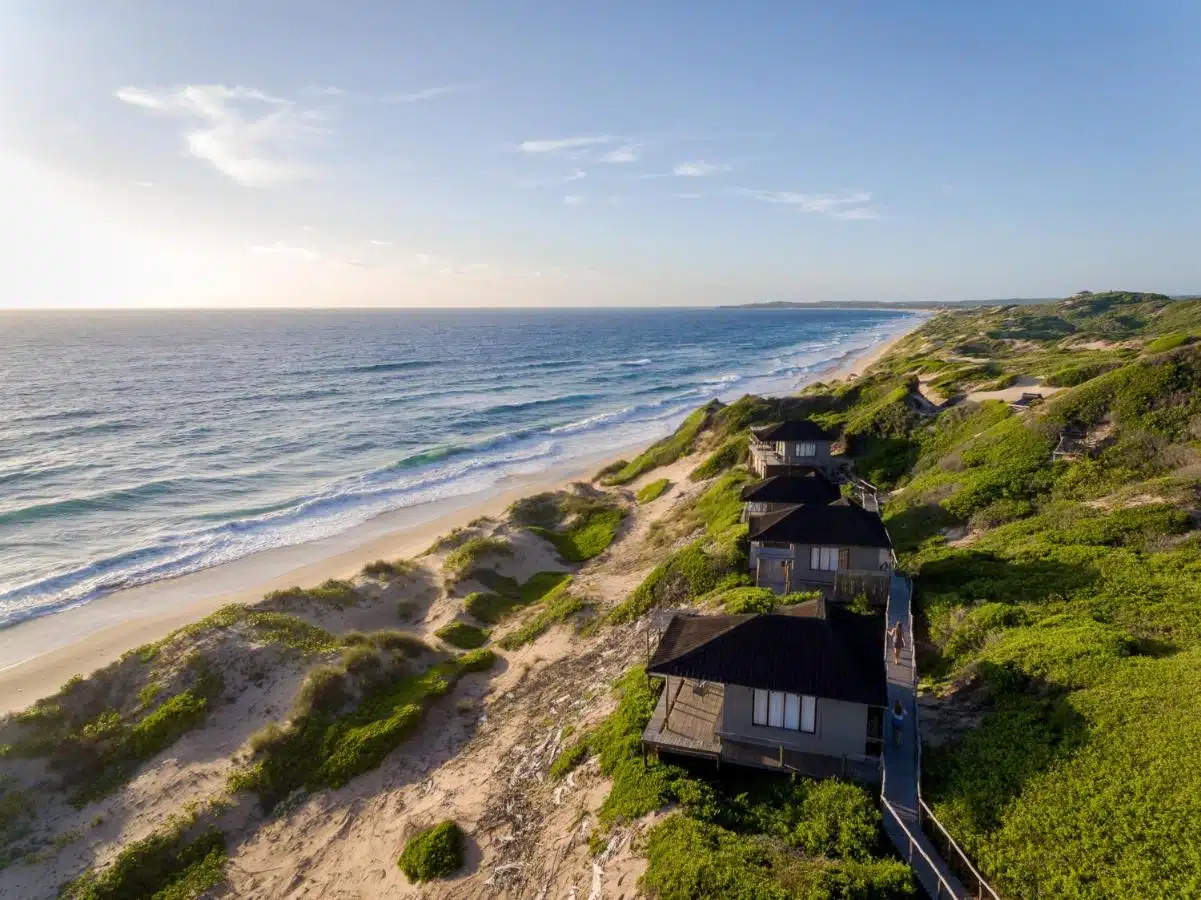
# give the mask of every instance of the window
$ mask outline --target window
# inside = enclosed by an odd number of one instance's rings
[[[840,561],[843,557],[840,548],[834,547],[816,547],[811,547],[810,569],[818,571],[838,571]]]
[[[809,733],[816,733],[816,698],[809,696],[773,691],[754,689],[752,721],[754,725],[779,728]]]
[[[809,442],[796,444],[796,450],[795,455],[798,457],[814,457],[817,455],[816,444],[811,442]]]

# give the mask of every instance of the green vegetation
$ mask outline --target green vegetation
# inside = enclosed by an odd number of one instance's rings
[[[467,623],[456,621],[444,626],[435,631],[435,635],[442,640],[460,649],[473,649],[483,646],[489,640],[489,632]]]
[[[649,866],[642,885],[651,896],[668,900],[817,897],[917,897],[911,873],[905,864],[876,856],[883,849],[879,813],[868,790],[847,783],[776,779],[758,774],[741,778],[727,774],[713,783],[691,776],[686,769],[643,758],[641,736],[657,701],[657,685],[649,686],[642,668],[634,668],[617,681],[618,707],[609,717],[562,751],[551,766],[551,777],[561,777],[591,754],[597,757],[601,773],[612,779],[612,788],[597,814],[602,828],[641,817],[675,801],[682,811],[654,827],[648,835]]]
[[[499,642],[500,646],[506,650],[515,650],[535,640],[556,624],[562,623],[590,605],[584,600],[568,593],[569,581],[564,581],[548,593],[541,601],[541,608],[527,621],[518,628],[501,638]]]
[[[688,475],[691,481],[701,481],[712,478],[745,462],[749,455],[749,436],[745,431],[729,437],[708,457]]]
[[[741,521],[740,489],[749,479],[748,474],[735,472],[722,476],[687,509],[679,514],[679,524],[690,531],[703,530],[700,537],[669,556],[652,571],[627,599],[610,610],[609,620],[616,623],[633,621],[655,606],[674,605],[694,600],[715,590],[736,587],[746,583],[746,526]]]
[[[1148,342],[1145,347],[1146,351],[1150,353],[1160,353],[1168,351],[1183,345],[1190,340],[1190,336],[1180,332],[1173,332],[1160,337]]]
[[[251,738],[254,763],[230,776],[231,789],[256,793],[267,811],[300,787],[311,791],[326,787],[340,787],[354,777],[379,766],[389,753],[410,736],[427,708],[465,673],[484,671],[492,666],[496,656],[484,647],[454,659],[443,660],[418,673],[404,675],[405,663],[397,659],[366,672],[354,673],[332,667],[316,668],[306,679],[287,725],[268,727]]]
[[[362,570],[362,574],[367,577],[379,580],[389,581],[410,574],[415,571],[417,565],[410,560],[400,559],[391,561],[380,559],[365,565]]]
[[[15,718],[24,727],[22,736],[6,751],[13,756],[44,756],[68,792],[72,803],[79,806],[106,796],[126,782],[143,762],[158,754],[205,720],[211,703],[225,688],[220,673],[196,653],[186,659],[183,676],[191,686],[153,705],[153,700],[126,713],[110,708],[95,709],[89,683],[81,679],[70,683],[58,695],[41,701]],[[149,696],[149,692],[142,692],[140,700]]]
[[[305,589],[296,586],[268,593],[264,598],[267,604],[285,607],[290,605],[307,603],[330,606],[337,609],[343,609],[356,605],[362,599],[351,583],[343,580],[329,579],[316,587]]]
[[[671,483],[669,479],[662,478],[648,483],[636,493],[636,499],[641,504],[646,504],[652,502],[657,499],[669,488]]]
[[[408,840],[397,864],[411,883],[423,882],[452,875],[462,867],[464,836],[459,826],[453,820],[446,820],[417,834]]]
[[[601,478],[601,482],[606,485],[622,485],[630,483],[646,472],[658,467],[670,464],[694,451],[699,437],[720,405],[714,402],[695,411],[686,418],[673,434],[656,443],[622,468]]]
[[[125,846],[110,865],[99,872],[89,869],[65,886],[59,896],[64,900],[194,900],[223,881],[226,856],[224,835],[215,828],[189,838],[190,820],[180,820],[163,831]]]
[[[886,518],[903,567],[917,575],[918,603],[932,643],[922,645],[922,672],[952,710],[962,706],[982,724],[925,754],[925,798],[1003,896],[1125,897],[1189,895],[1201,879],[1201,781],[1188,748],[1201,745],[1201,536],[1196,529],[1201,468],[1201,350],[1181,338],[1201,326],[1201,302],[1113,293],[1078,297],[1057,305],[970,310],[936,315],[854,385],[828,390],[823,423],[841,429],[881,483],[905,487],[886,506]],[[1035,375],[1065,388],[1034,412],[1016,416],[1001,403],[960,403],[933,417],[913,415],[911,378],[933,372],[949,387],[980,386],[1010,375]],[[1069,426],[1089,432],[1091,449],[1077,462],[1052,462],[1050,455],[1062,429]],[[995,375],[951,357],[992,358]]]
[[[592,496],[586,493],[559,492],[541,494],[518,501],[509,510],[510,519],[516,524],[538,535],[553,544],[564,561],[574,563],[584,562],[599,555],[612,543],[625,513],[604,495]]]
[[[443,561],[443,569],[454,577],[461,577],[486,557],[511,556],[513,551],[505,539],[477,536],[469,538],[449,553]]]
[[[471,573],[473,577],[492,589],[491,593],[473,592],[466,597],[464,603],[465,611],[480,621],[490,624],[498,623],[515,610],[538,602],[570,577],[568,572],[537,572],[523,584],[518,585],[516,581],[484,570]]]

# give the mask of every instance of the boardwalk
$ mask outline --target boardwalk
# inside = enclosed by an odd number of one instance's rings
[[[891,646],[887,650],[888,693],[887,734],[884,756],[884,782],[882,791],[885,830],[901,854],[910,862],[926,892],[933,898],[966,898],[971,897],[921,830],[919,816],[920,739],[918,735],[910,583],[904,576],[892,576],[887,610],[889,630],[899,621],[904,632],[905,644],[898,664],[893,664]],[[899,743],[891,726],[891,709],[899,700],[905,711],[905,721]]]

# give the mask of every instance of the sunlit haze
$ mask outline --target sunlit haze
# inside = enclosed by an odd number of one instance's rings
[[[0,228],[0,308],[267,306],[705,305],[772,300],[948,300],[1061,295],[1115,287],[1182,293],[1201,290],[1198,146],[1201,6],[1191,2],[594,4],[465,2],[97,3],[39,0],[0,4],[0,183],[5,211]]]

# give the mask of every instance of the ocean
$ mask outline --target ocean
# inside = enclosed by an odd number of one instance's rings
[[[18,313],[0,315],[0,627],[89,601],[111,591],[218,565],[261,551],[335,535],[388,511],[486,490],[508,475],[524,474],[668,434],[691,409],[712,398],[731,399],[746,393],[782,394],[910,325],[910,313],[861,310],[672,309],[668,310],[472,310]]]

